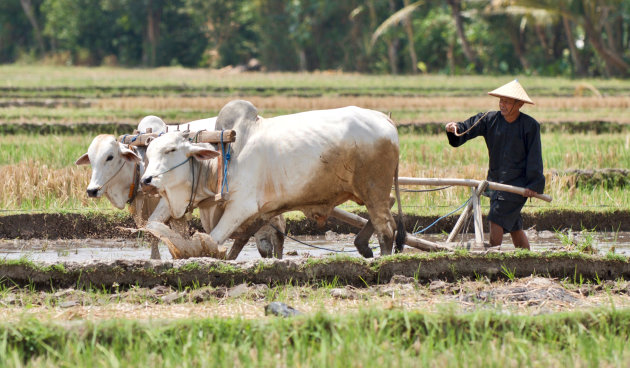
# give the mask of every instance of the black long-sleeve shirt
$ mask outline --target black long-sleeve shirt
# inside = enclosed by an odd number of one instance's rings
[[[540,125],[535,119],[521,112],[516,120],[511,123],[507,122],[499,111],[491,111],[474,127],[467,133],[460,137],[452,133],[447,133],[449,143],[452,147],[457,147],[478,136],[484,136],[489,155],[489,166],[487,179],[494,182],[528,188],[539,193],[543,193],[545,184],[545,178],[543,174],[543,168],[540,133]],[[457,123],[457,132],[463,132],[469,129],[484,113],[479,113],[465,121]],[[521,200],[524,198],[517,194],[499,191],[495,191],[491,198],[502,200]]]

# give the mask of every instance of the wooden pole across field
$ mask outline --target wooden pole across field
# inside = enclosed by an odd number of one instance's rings
[[[479,180],[469,179],[437,178],[424,178],[402,177],[398,177],[399,185],[418,185],[437,186],[454,185],[461,186],[478,187],[483,181]],[[488,188],[492,190],[504,191],[522,195],[524,194],[525,188],[492,182],[488,181]],[[537,194],[533,197],[549,202],[552,202],[552,197],[544,194]]]

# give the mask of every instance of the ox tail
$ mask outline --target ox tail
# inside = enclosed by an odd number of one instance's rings
[[[406,230],[403,215],[401,202],[400,197],[400,193],[398,179],[398,163],[395,172],[394,182],[395,186],[395,191],[397,206],[398,213],[397,226],[397,232],[395,240],[396,246],[396,252],[402,252],[406,238]]]

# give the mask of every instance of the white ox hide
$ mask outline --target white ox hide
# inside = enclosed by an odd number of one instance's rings
[[[205,231],[211,230],[207,241],[222,244],[235,230],[291,210],[299,210],[322,225],[336,206],[348,200],[365,205],[369,213],[370,221],[378,236],[382,254],[391,254],[396,225],[390,211],[390,191],[397,173],[399,149],[397,131],[392,121],[382,113],[352,106],[338,109],[314,111],[265,119],[258,116],[256,108],[247,101],[237,100],[227,104],[220,112],[217,121],[217,129],[234,129],[237,133],[227,176],[229,187],[229,198],[224,207],[217,205],[200,210]],[[209,179],[200,181],[196,196],[198,202],[220,191],[216,183],[218,165],[216,152],[206,146],[193,144],[177,133],[168,133],[152,141],[147,150],[149,164],[141,180],[142,184],[154,187],[167,200],[172,216],[176,218],[183,215],[190,200],[192,185],[188,171],[188,165],[176,166],[191,158],[190,163],[210,172]],[[364,257],[372,257],[372,252],[367,243],[368,237],[354,243]],[[396,248],[401,250],[405,234],[400,220]],[[233,246],[227,258],[240,251]]]
[[[87,190],[88,196],[96,198],[104,195],[116,208],[123,209],[128,202],[130,212],[138,228],[142,228],[147,222],[168,223],[180,233],[187,232],[188,225],[185,219],[172,219],[170,213],[167,202],[158,197],[148,195],[139,190],[139,180],[147,164],[145,152],[147,147],[135,147],[133,151],[127,146],[118,142],[113,135],[98,135],[91,143],[86,154],[82,155],[76,162],[77,165],[92,164],[92,175]],[[259,251],[263,257],[270,257],[275,254],[278,258],[282,258],[283,237],[279,235],[267,224],[255,235]],[[165,132],[167,126],[160,118],[153,116],[147,116],[141,120],[138,127],[139,133],[145,133],[149,127],[155,133]],[[216,117],[191,122],[183,126],[193,131],[197,131],[205,129],[213,130],[215,125]],[[160,240],[151,236],[151,259],[160,259],[158,244]],[[284,231],[286,224],[283,217],[273,219],[274,225]],[[168,125],[169,129],[175,131],[178,127]]]

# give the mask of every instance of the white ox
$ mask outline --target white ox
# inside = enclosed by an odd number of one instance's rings
[[[227,239],[238,229],[290,210],[299,210],[322,226],[336,206],[348,200],[365,205],[379,240],[381,254],[391,254],[396,225],[390,211],[390,191],[397,175],[399,148],[397,131],[392,121],[383,113],[351,106],[338,109],[314,111],[265,119],[258,116],[256,108],[247,101],[237,100],[229,103],[220,111],[217,121],[217,129],[234,129],[237,133],[227,176],[229,199],[224,206],[216,205],[201,209],[200,216],[206,231],[211,230],[207,241],[215,248]],[[183,216],[190,201],[193,185],[188,174],[190,164],[208,170],[209,175],[202,178],[195,193],[196,202],[212,196],[221,190],[217,184],[218,160],[210,160],[218,155],[217,151],[202,145],[192,144],[180,134],[173,132],[161,136],[152,141],[147,150],[149,164],[141,180],[143,185],[155,188],[168,203],[172,217],[177,218]],[[368,237],[354,243],[364,257],[372,257],[372,252],[367,243]],[[406,235],[400,218],[396,240],[397,250],[401,249]],[[240,251],[233,246],[227,258]]]
[[[135,147],[131,149],[126,145],[118,142],[114,136],[105,134],[95,137],[89,147],[87,152],[74,162],[78,165],[92,164],[92,175],[87,190],[87,196],[97,198],[104,195],[116,208],[122,209],[129,203],[129,210],[138,228],[145,226],[147,222],[153,222],[164,223],[168,222],[180,232],[187,231],[187,222],[183,219],[171,219],[170,213],[167,202],[158,197],[148,195],[139,190],[139,180],[144,171],[147,164],[145,152],[147,147]],[[259,252],[264,257],[276,256],[281,259],[284,238],[267,224],[255,234]],[[183,127],[192,131],[213,130],[215,126],[216,117],[194,121],[180,126],[170,124],[167,128],[173,132]],[[153,133],[166,132],[167,126],[158,116],[147,116],[141,120],[138,126],[138,132],[145,133],[149,127]],[[151,237],[151,259],[159,259],[158,239]],[[280,216],[272,220],[275,227],[284,229],[286,225],[283,218]],[[236,242],[242,242],[246,243],[248,239],[239,238]]]

